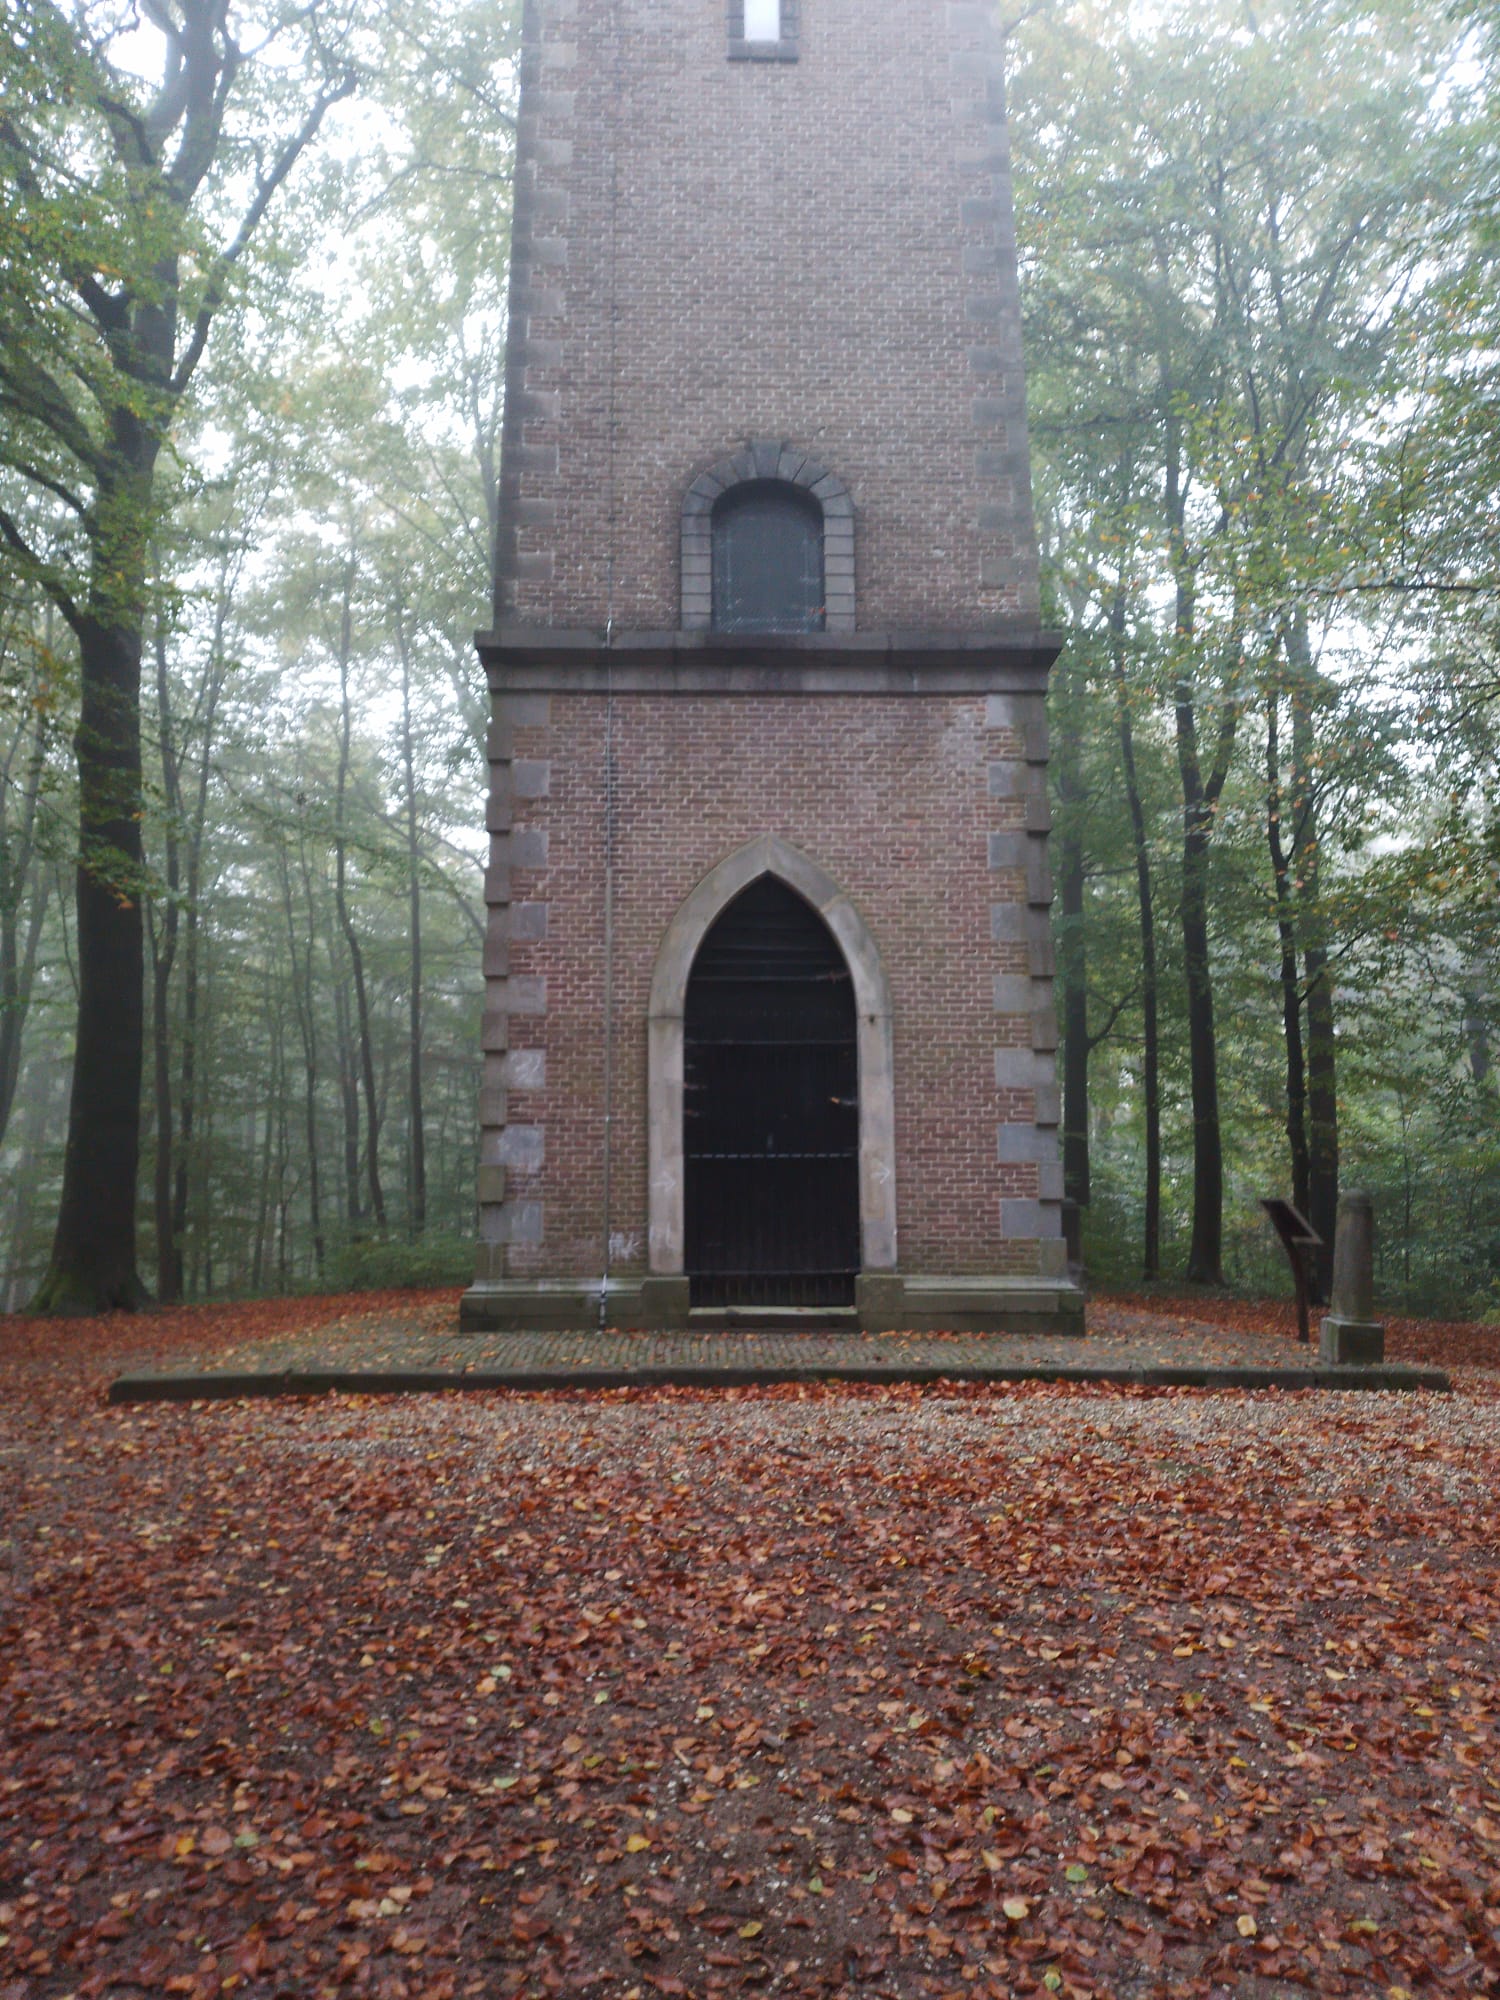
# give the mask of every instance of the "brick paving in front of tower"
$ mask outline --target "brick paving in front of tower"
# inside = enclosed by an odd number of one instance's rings
[[[194,1396],[316,1393],[321,1390],[384,1393],[496,1388],[738,1387],[822,1379],[883,1382],[1063,1380],[1213,1387],[1444,1387],[1442,1374],[1405,1367],[1330,1371],[1321,1364],[1316,1345],[1301,1347],[1277,1332],[1247,1333],[1178,1318],[1100,1305],[1090,1311],[1087,1333],[1077,1337],[1020,1334],[862,1333],[855,1330],[710,1329],[652,1335],[614,1331],[459,1332],[451,1301],[396,1312],[356,1314],[300,1332],[250,1341],[165,1371],[122,1375],[112,1389],[113,1400],[189,1400]]]

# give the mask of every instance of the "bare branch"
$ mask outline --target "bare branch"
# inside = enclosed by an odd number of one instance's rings
[[[87,504],[62,481],[25,458],[17,456],[9,460],[13,469],[25,479],[51,493],[80,518],[92,534],[92,517]],[[10,400],[0,395],[0,407],[5,407]]]
[[[183,105],[177,120],[182,129],[176,155],[164,175],[174,199],[185,208],[211,168],[222,130],[224,110],[240,61],[240,51],[227,31],[225,0],[189,0],[182,43]]]
[[[8,406],[38,423],[83,466],[96,482],[104,476],[105,460],[68,398],[44,366],[12,345],[0,350],[0,384],[10,392],[3,399]]]
[[[0,537],[9,547],[23,574],[45,591],[74,632],[81,636],[87,622],[55,568],[35,551],[7,510],[0,508]]]
[[[182,394],[195,371],[205,349],[212,323],[223,303],[231,273],[264,216],[274,196],[314,137],[330,107],[353,93],[358,80],[351,70],[333,86],[321,93],[296,132],[279,153],[269,173],[263,177],[232,241],[217,260],[185,354],[170,384],[173,394]]]
[[[1140,987],[1134,987],[1124,994],[1115,1002],[1103,1027],[1097,1032],[1089,1032],[1085,1038],[1089,1054],[1109,1039],[1122,1012],[1139,997]],[[1128,871],[1121,870],[1122,875]]]

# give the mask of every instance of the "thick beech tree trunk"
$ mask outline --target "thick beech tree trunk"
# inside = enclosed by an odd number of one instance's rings
[[[32,1309],[71,1316],[138,1308],[149,1299],[137,1271],[136,1204],[144,1023],[144,944],[141,893],[143,878],[140,718],[141,636],[139,622],[80,620],[81,704],[75,741],[80,792],[81,854],[76,876],[76,939],[79,1003],[62,1191],[50,1265]]]
[[[226,117],[246,53],[234,39],[225,0],[178,0],[174,7],[144,6],[161,59],[160,86],[145,100],[121,86],[111,55],[125,23],[93,18],[111,10],[46,8],[52,48],[67,59],[69,114],[78,118],[77,181],[59,193],[68,222],[38,235],[21,221],[20,293],[42,329],[19,374],[8,367],[0,455],[19,484],[61,499],[78,515],[89,572],[81,591],[0,496],[0,534],[68,620],[80,645],[80,719],[75,738],[80,810],[77,887],[78,1023],[59,1212],[50,1265],[33,1309],[73,1315],[137,1306],[147,1297],[137,1272],[136,1193],[144,1038],[143,810],[139,698],[157,462],[245,248],[330,106],[356,86],[342,54],[293,127],[261,131],[253,158],[236,142],[227,160],[220,155]],[[51,136],[42,142],[23,97],[5,119],[9,181],[44,208],[54,201]],[[221,248],[214,250],[210,219],[245,180],[248,197]],[[184,250],[191,256],[191,323],[178,353]],[[52,296],[27,298],[39,270]],[[311,33],[318,27],[316,1],[301,14]]]

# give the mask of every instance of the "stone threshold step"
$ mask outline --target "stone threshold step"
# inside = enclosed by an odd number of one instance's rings
[[[1375,1392],[1452,1389],[1442,1370],[1389,1365],[1291,1367],[1253,1366],[1018,1364],[962,1362],[948,1363],[829,1362],[821,1364],[766,1364],[670,1362],[617,1367],[313,1369],[255,1372],[148,1373],[118,1377],[107,1392],[110,1404],[317,1396],[331,1393],[377,1395],[675,1387],[727,1388],[790,1383],[841,1382],[876,1385],[963,1383],[1057,1383],[1236,1390],[1273,1389]]]

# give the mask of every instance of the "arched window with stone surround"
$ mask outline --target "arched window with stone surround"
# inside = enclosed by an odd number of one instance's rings
[[[803,633],[824,630],[823,518],[819,504],[805,491],[784,480],[759,480],[741,484],[720,496],[711,516],[713,548],[712,620],[715,631],[748,633]]]
[[[753,634],[852,633],[855,629],[854,510],[848,490],[838,477],[791,445],[754,441],[693,481],[684,497],[681,526],[681,617],[684,630]]]

